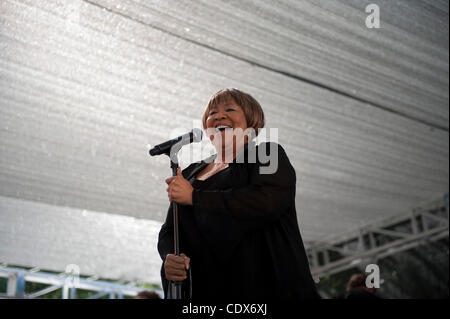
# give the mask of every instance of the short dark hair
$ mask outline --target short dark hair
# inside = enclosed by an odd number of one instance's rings
[[[140,291],[136,296],[135,299],[161,299],[161,297],[157,293],[153,291],[143,290],[144,291]]]
[[[202,119],[203,128],[206,129],[206,124],[209,113],[211,109],[218,106],[226,103],[232,100],[238,105],[242,108],[246,118],[248,128],[253,128],[258,136],[258,129],[263,128],[265,124],[264,113],[261,106],[258,101],[249,94],[237,89],[233,88],[228,88],[219,91],[212,96],[207,106]]]
[[[352,289],[361,288],[366,288],[366,281],[367,275],[362,273],[358,274],[356,274],[352,275],[347,285],[347,291]]]

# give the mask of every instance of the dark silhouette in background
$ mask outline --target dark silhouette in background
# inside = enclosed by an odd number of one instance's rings
[[[161,299],[161,298],[156,292],[152,291],[150,291],[144,290],[139,292],[134,299]]]
[[[352,275],[347,285],[346,289],[346,293],[344,299],[381,299],[376,295],[376,288],[368,288],[366,285],[367,274],[356,274]]]

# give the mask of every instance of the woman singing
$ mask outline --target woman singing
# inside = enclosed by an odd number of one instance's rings
[[[295,206],[296,178],[295,172],[283,148],[275,143],[262,143],[257,146],[252,140],[264,126],[264,115],[260,104],[250,95],[236,89],[226,89],[218,92],[210,100],[203,116],[203,127],[218,153],[210,158],[192,164],[177,175],[166,179],[169,200],[179,205],[179,226],[180,256],[173,255],[173,224],[171,207],[159,234],[158,250],[163,261],[161,272],[163,286],[167,297],[168,281],[186,281],[192,277],[192,299],[220,301],[230,299],[276,299],[295,300],[303,298],[319,298],[311,275],[307,258],[298,226]]]

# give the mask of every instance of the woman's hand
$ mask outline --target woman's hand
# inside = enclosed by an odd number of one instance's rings
[[[193,188],[191,184],[182,176],[181,172],[181,168],[178,168],[177,172],[177,176],[170,177],[165,180],[168,185],[167,189],[169,200],[178,204],[185,205],[192,205],[192,198]]]
[[[168,280],[173,281],[181,281],[186,279],[187,275],[186,270],[189,269],[190,258],[184,254],[180,254],[180,257],[173,254],[167,254],[164,265],[165,275]]]

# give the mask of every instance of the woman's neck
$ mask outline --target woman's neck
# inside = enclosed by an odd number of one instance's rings
[[[237,155],[242,150],[245,145],[245,142],[244,144],[238,145],[226,145],[219,149],[215,149],[217,150],[217,155],[214,161],[216,163],[229,163],[233,162]]]

